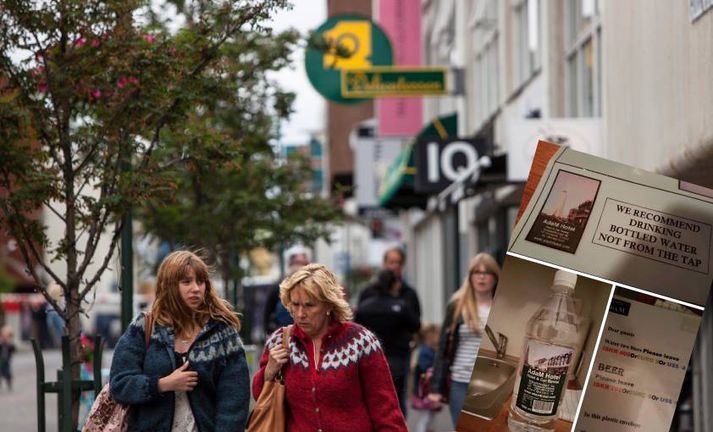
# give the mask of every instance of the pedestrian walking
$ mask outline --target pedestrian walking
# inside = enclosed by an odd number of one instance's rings
[[[11,360],[16,348],[14,344],[14,334],[11,325],[4,325],[0,331],[0,387],[3,380],[5,381],[9,390],[12,390],[12,379]]]
[[[408,284],[404,279],[403,272],[406,256],[405,252],[397,247],[386,250],[383,257],[383,266],[384,270],[389,270],[395,274],[400,283],[398,289],[395,294],[395,297],[404,301],[407,306],[413,311],[420,321],[421,315],[420,303],[415,289]],[[410,364],[408,355],[404,360],[403,364],[392,369],[392,374],[395,380],[402,382],[407,382]],[[379,294],[377,281],[361,291],[357,305],[357,311],[366,300]],[[401,408],[405,414],[407,410],[407,403],[406,386],[397,389]],[[402,334],[403,342],[410,345],[415,335],[415,331],[410,334]]]
[[[382,347],[375,335],[360,325],[349,321],[352,313],[334,274],[323,265],[311,264],[298,270],[280,284],[280,299],[296,320],[290,331],[289,350],[282,347],[283,330],[279,329],[269,337],[260,360],[260,368],[253,380],[253,394],[256,400],[262,391],[264,383],[275,379],[279,372],[284,377],[287,411],[287,431],[369,432],[374,431],[407,431],[406,424],[398,402]]]
[[[405,281],[403,275],[403,271],[405,263],[406,255],[404,251],[396,246],[387,250],[383,256],[383,269],[392,271],[400,281],[400,286],[395,296],[405,301],[416,314],[420,321],[421,315],[421,311],[420,304],[416,290]],[[371,284],[360,292],[357,304],[358,305],[370,297],[378,295],[378,291],[375,284]]]
[[[428,397],[435,403],[447,400],[454,426],[461,411],[486,322],[492,303],[493,297],[500,273],[500,268],[492,256],[485,253],[479,253],[471,260],[468,273],[461,286],[453,295],[448,305],[439,340],[439,344],[434,363],[434,371],[431,380],[431,393]],[[450,381],[450,389],[445,388]]]
[[[377,294],[368,298],[359,304],[354,321],[362,325],[373,332],[380,339],[390,369],[402,412],[406,415],[407,395],[407,380],[409,369],[411,348],[410,343],[413,334],[420,329],[420,321],[418,315],[403,299],[397,297],[402,281],[390,270],[381,270],[378,274],[375,285]]]
[[[241,431],[245,426],[249,407],[249,374],[242,342],[238,334],[240,323],[235,312],[227,302],[219,297],[211,281],[208,267],[200,257],[190,251],[176,251],[166,257],[158,270],[156,298],[150,312],[154,327],[147,347],[144,338],[144,313],[133,321],[119,340],[113,355],[110,382],[111,393],[116,401],[132,406],[128,431],[186,432]]]

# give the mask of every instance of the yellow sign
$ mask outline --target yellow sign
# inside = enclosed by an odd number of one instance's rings
[[[399,67],[387,66],[385,67],[357,68],[341,71],[342,76],[341,83],[341,96],[345,98],[399,97],[412,96],[416,97],[428,95],[447,95],[446,69],[441,67]]]
[[[371,31],[372,25],[370,21],[340,21],[332,29],[324,32],[323,34],[331,47],[336,47],[340,46],[347,49],[351,56],[345,58],[337,56],[335,53],[325,53],[323,59],[323,67],[326,68],[347,70],[345,69],[362,68],[372,66],[372,48]]]

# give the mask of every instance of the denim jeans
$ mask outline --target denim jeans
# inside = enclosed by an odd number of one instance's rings
[[[468,383],[464,383],[452,381],[450,390],[449,399],[449,407],[451,415],[453,422],[454,429],[457,424],[461,409],[462,409],[464,401],[468,386]]]

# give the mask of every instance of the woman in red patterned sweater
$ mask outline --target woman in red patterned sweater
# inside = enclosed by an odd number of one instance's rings
[[[400,409],[388,366],[381,346],[374,334],[357,324],[348,321],[353,314],[334,275],[324,265],[310,264],[297,271],[280,284],[280,299],[293,316],[295,323],[292,329],[288,351],[282,347],[282,328],[269,337],[260,361],[260,368],[253,380],[253,396],[257,399],[266,381],[273,380],[281,369],[285,379],[287,408],[287,432],[337,432],[408,431]]]

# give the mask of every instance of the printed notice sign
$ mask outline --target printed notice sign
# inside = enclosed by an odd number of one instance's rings
[[[650,209],[610,198],[607,198],[593,241],[594,243],[668,264],[705,274],[708,273],[711,232],[711,226],[705,223]]]
[[[605,430],[615,432],[645,431],[650,432],[668,432],[700,321],[700,311],[696,311],[668,302],[618,288],[615,293],[591,374],[589,384],[575,430],[581,432]]]
[[[509,252],[612,281],[620,285],[641,289],[701,307],[705,305],[713,278],[711,263],[713,198],[683,189],[677,180],[647,172],[561,147],[551,158],[531,196],[520,220],[513,230]]]
[[[697,186],[541,141],[537,148],[498,283],[498,294],[493,301],[486,324],[498,337],[482,339],[456,430],[466,432],[528,430],[595,432],[669,432],[677,406],[705,306],[713,283],[713,190]],[[502,353],[502,336],[507,338],[506,352]]]

